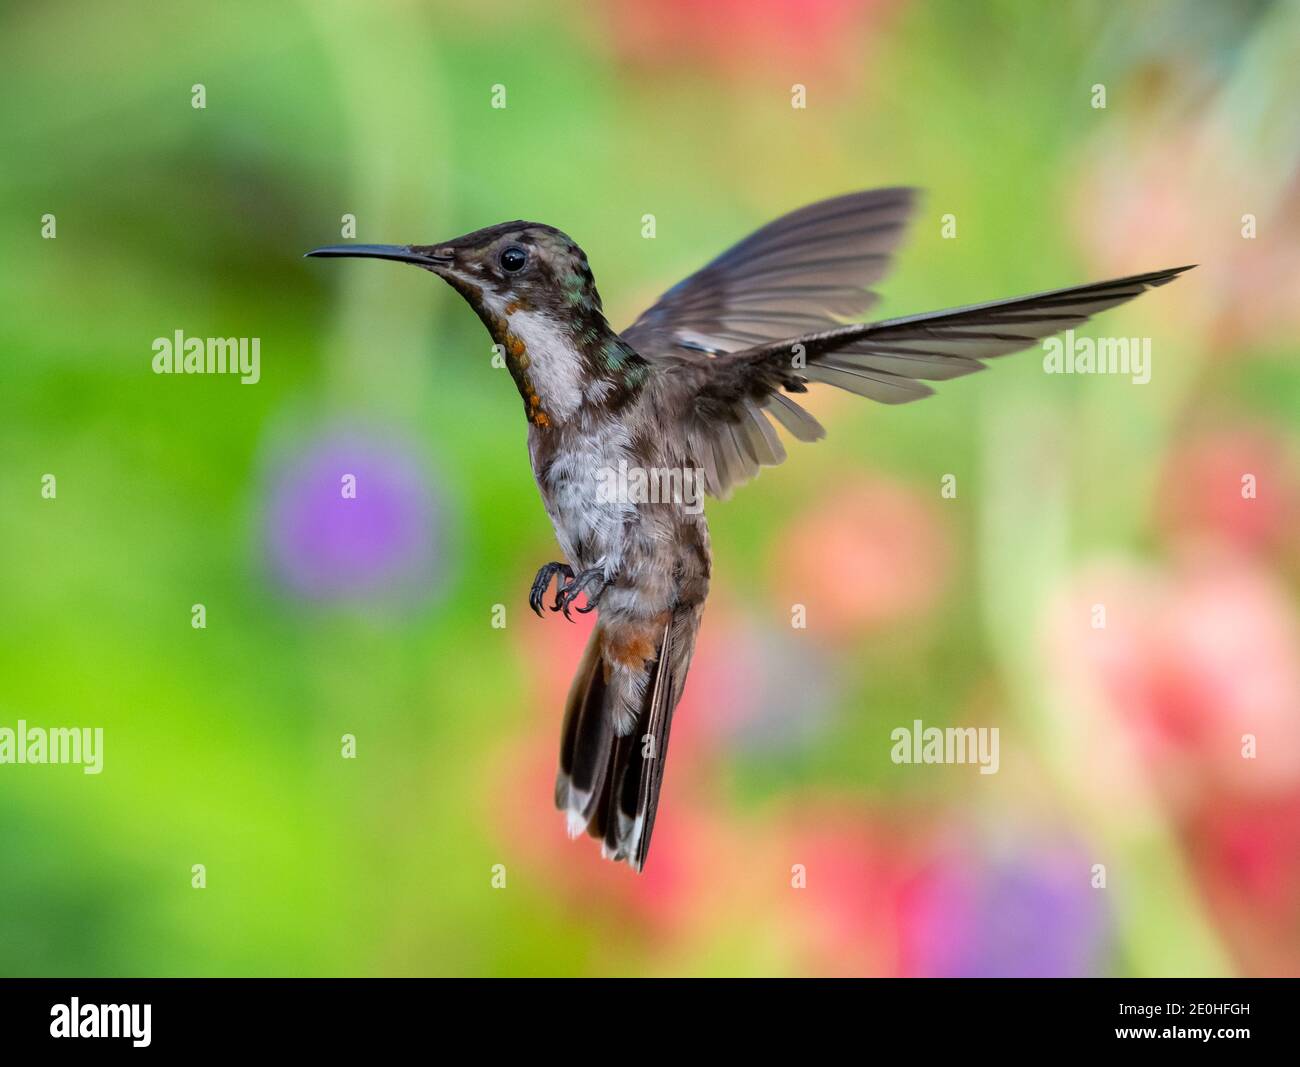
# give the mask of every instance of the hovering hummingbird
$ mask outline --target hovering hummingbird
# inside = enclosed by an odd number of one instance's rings
[[[557,583],[551,610],[599,613],[566,702],[555,797],[572,837],[586,831],[601,840],[604,856],[643,869],[654,827],[673,712],[682,694],[709,585],[712,564],[707,526],[692,484],[719,498],[787,455],[770,419],[801,441],[816,441],[825,431],[791,396],[818,382],[891,405],[931,395],[930,382],[982,370],[984,359],[1020,350],[1190,270],[1182,267],[999,301],[863,324],[844,321],[865,312],[878,298],[867,288],[884,276],[914,201],[913,189],[890,188],[852,193],[806,206],[764,226],[676,285],[621,333],[605,317],[586,254],[567,235],[548,225],[514,220],[433,245],[343,245],[314,249],[307,256],[379,258],[413,264],[445,279],[473,307],[499,349],[523,399],[532,468],[564,558],[541,566],[528,597],[539,617],[552,580]],[[608,492],[610,471],[643,472],[637,486],[671,484],[669,493]]]

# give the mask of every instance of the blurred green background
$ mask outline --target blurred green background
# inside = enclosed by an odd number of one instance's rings
[[[0,765],[0,972],[11,975],[800,974],[1300,974],[1300,658],[1297,654],[1300,488],[1298,6],[1287,3],[918,3],[894,0],[555,3],[82,3],[7,4],[0,19],[0,554],[0,725],[103,727],[105,769]],[[528,468],[519,400],[477,320],[451,290],[421,272],[378,263],[303,261],[302,251],[339,240],[347,214],[363,242],[427,243],[510,218],[538,219],[566,230],[588,251],[612,323],[623,327],[662,290],[767,219],[821,197],[891,183],[927,191],[878,311],[891,316],[1192,262],[1200,269],[1094,323],[1090,332],[1152,338],[1153,378],[1051,376],[1031,350],[902,409],[813,394],[829,435],[711,511],[716,583],[677,725],[655,845],[641,879],[566,836],[550,796],[562,700],[586,630],[527,612],[526,585],[556,549]],[[890,731],[915,721],[1000,728],[1001,770],[892,764]],[[151,373],[154,337],[260,337],[261,381]],[[357,475],[358,500],[339,504],[340,473]],[[808,629],[790,628],[793,603],[807,605]]]

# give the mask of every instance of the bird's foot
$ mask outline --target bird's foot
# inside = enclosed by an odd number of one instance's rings
[[[539,617],[543,617],[543,599],[552,580],[557,574],[566,579],[572,580],[574,576],[573,570],[567,563],[557,562],[549,562],[539,569],[530,590],[529,599],[530,606]],[[563,587],[562,582],[557,584],[557,598],[559,592]]]
[[[553,611],[562,611],[569,621],[573,621],[569,610],[580,593],[587,592],[587,606],[575,609],[581,614],[589,613],[597,606],[600,596],[607,584],[602,567],[594,567],[579,573],[575,576],[571,575],[568,583],[558,588]]]

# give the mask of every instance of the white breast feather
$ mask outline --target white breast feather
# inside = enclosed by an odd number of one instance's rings
[[[579,355],[562,326],[540,311],[517,310],[506,316],[501,299],[489,299],[489,305],[495,313],[507,318],[510,332],[523,341],[528,362],[527,373],[540,400],[543,410],[557,418],[568,418],[582,403],[582,369]]]
[[[543,488],[543,496],[559,540],[571,562],[581,566],[602,566],[609,577],[618,569],[622,561],[625,521],[636,513],[636,502],[621,499],[607,500],[601,498],[602,471],[619,469],[620,461],[627,462],[630,439],[625,426],[606,423],[591,433],[571,436],[552,458]],[[577,545],[583,544],[599,546],[600,558],[575,560]]]

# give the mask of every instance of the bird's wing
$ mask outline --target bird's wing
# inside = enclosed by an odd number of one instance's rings
[[[624,339],[643,356],[666,369],[699,364],[705,379],[716,356],[839,325],[845,318],[863,314],[879,299],[867,287],[885,275],[915,199],[915,190],[900,187],[856,192],[806,206],[769,223],[666,292],[623,333]],[[777,390],[760,402],[742,401],[704,445],[715,473],[714,492],[719,494],[763,465],[781,463],[786,453],[763,409],[798,439],[812,441],[825,435],[815,417]]]
[[[647,359],[735,351],[767,342],[827,328],[864,313],[878,298],[866,288],[884,275],[913,204],[915,192],[907,188],[889,188],[853,193],[815,203],[773,220],[667,291],[621,334],[628,343]]]
[[[685,396],[684,427],[697,461],[705,468],[710,493],[723,496],[763,466],[779,462],[785,455],[764,412],[777,418],[799,439],[813,439],[821,434],[790,414],[791,403],[782,391],[804,392],[807,382],[821,382],[888,404],[906,403],[933,393],[926,381],[952,379],[984,368],[982,360],[1018,351],[1172,279],[1190,267],[1185,266],[1044,293],[872,323],[843,326],[694,361],[680,361],[666,371],[674,378],[677,395]]]

